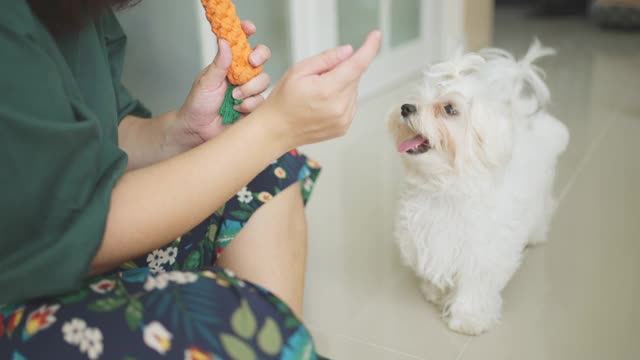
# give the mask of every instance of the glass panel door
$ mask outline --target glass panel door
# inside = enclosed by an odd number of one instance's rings
[[[284,74],[291,64],[291,55],[292,49],[290,39],[290,23],[289,0],[263,0],[259,1],[234,1],[238,15],[243,19],[251,20],[255,23],[258,30],[256,34],[249,39],[253,47],[259,44],[264,44],[270,47],[272,55],[271,59],[265,67],[265,71],[270,75],[274,83]]]
[[[418,74],[429,61],[437,56],[439,41],[436,37],[440,26],[439,20],[444,2],[440,0],[314,0],[319,4],[332,9],[336,20],[337,35],[334,39],[340,44],[351,44],[355,47],[359,46],[369,31],[379,28],[383,34],[383,41],[382,48],[378,57],[365,76],[361,84],[361,93],[365,96],[381,90],[396,83],[401,79],[405,79],[412,74]],[[322,31],[318,27],[315,31]],[[448,0],[452,2],[459,0]]]
[[[422,5],[420,0],[397,0],[395,1],[391,1],[391,28],[390,41],[391,47],[397,47],[420,38],[421,34],[421,7]]]
[[[338,18],[338,31],[340,44],[352,44],[354,47],[359,45],[370,31],[381,27],[379,21],[381,11],[380,6],[380,0],[338,0],[337,4]]]

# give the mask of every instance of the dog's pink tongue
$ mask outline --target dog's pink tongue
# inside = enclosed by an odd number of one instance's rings
[[[398,145],[398,152],[399,152],[403,153],[415,148],[422,144],[425,140],[425,138],[419,135],[413,138],[406,140]]]

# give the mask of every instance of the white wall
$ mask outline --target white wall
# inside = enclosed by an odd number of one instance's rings
[[[138,97],[156,114],[176,109],[182,104],[191,87],[192,83],[203,67],[201,59],[203,50],[200,45],[200,32],[199,25],[195,20],[201,10],[199,1],[171,0],[145,0],[136,7],[117,13],[129,40],[124,73],[124,83],[134,95]]]

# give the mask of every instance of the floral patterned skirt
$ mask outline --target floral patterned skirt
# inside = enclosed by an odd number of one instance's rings
[[[305,204],[308,199],[320,170],[318,164],[293,150],[274,162],[212,216],[176,241],[143,257],[123,264],[117,271],[90,279],[78,290],[58,297],[34,300],[26,303],[0,307],[0,359],[121,359],[125,360],[159,358],[178,359],[296,359],[317,359],[315,349],[309,333],[286,305],[266,289],[237,278],[230,271],[214,266],[217,256],[242,229],[253,213],[282,190],[299,181]]]

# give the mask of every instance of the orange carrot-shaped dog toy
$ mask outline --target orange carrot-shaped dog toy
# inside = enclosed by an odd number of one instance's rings
[[[233,60],[227,76],[229,82],[234,85],[229,87],[222,106],[220,112],[223,118],[223,124],[229,124],[234,122],[241,116],[238,112],[234,110],[233,106],[240,103],[231,96],[234,86],[242,85],[261,73],[263,66],[255,67],[249,63],[249,57],[252,50],[246,35],[242,29],[240,20],[237,15],[234,4],[231,0],[201,0],[212,29],[216,36],[227,41],[231,47]]]

